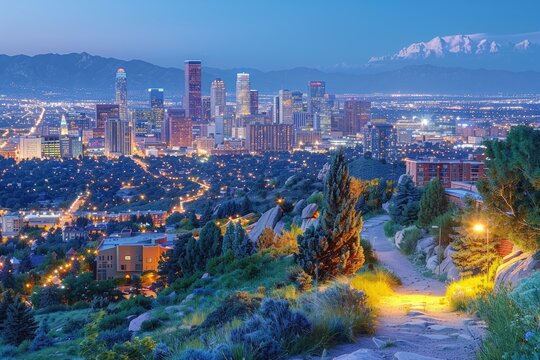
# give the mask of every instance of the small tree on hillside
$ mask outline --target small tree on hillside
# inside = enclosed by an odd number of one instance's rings
[[[235,228],[234,224],[231,220],[228,225],[225,233],[223,239],[222,249],[222,253],[224,254],[228,251],[232,251],[233,249],[233,244],[235,240]]]
[[[415,185],[411,177],[406,175],[402,175],[399,180],[398,184],[397,191],[392,198],[389,209],[389,213],[393,221],[401,225],[411,225],[416,221],[418,213],[419,207],[420,193],[418,189]]]
[[[347,275],[355,273],[364,263],[364,257],[359,236],[362,226],[362,219],[360,214],[356,212],[355,206],[361,193],[360,186],[356,186],[349,175],[349,171],[342,148],[340,149],[334,158],[325,179],[323,212],[318,226],[309,228],[304,235],[298,236],[299,251],[296,257],[298,264],[303,267],[306,272],[317,277],[321,280],[330,279],[340,274]]]
[[[257,239],[257,246],[258,250],[262,250],[267,249],[273,246],[274,244],[274,240],[275,234],[272,228],[265,228],[261,233]]]
[[[4,321],[6,320],[7,316],[7,311],[10,305],[14,303],[15,299],[13,295],[13,291],[12,290],[8,290],[3,293],[2,298],[0,302],[0,330],[2,329]]]
[[[35,337],[32,342],[30,346],[30,351],[37,351],[44,348],[52,346],[53,342],[51,338],[47,335],[50,330],[48,324],[48,320],[46,317],[41,323],[39,327]]]
[[[17,346],[24,341],[33,339],[36,331],[37,325],[35,321],[30,308],[28,307],[18,297],[15,302],[8,307],[6,320],[4,321],[3,328],[3,336],[6,343]]]
[[[451,255],[455,263],[461,271],[463,276],[475,275],[480,273],[487,274],[491,265],[495,263],[499,257],[497,250],[498,239],[494,236],[490,236],[488,243],[487,241],[486,234],[480,235],[471,234],[467,233],[462,235],[453,243],[453,247],[457,252]]]
[[[421,227],[426,228],[432,224],[433,220],[447,211],[449,203],[442,184],[438,178],[433,178],[428,184],[421,198],[418,215],[418,225]]]
[[[233,250],[236,258],[243,258],[252,255],[255,251],[254,245],[247,235],[239,220],[236,225],[235,230],[235,236],[233,246]]]

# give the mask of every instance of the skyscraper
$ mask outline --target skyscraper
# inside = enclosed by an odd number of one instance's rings
[[[226,104],[226,93],[225,84],[223,80],[218,78],[213,80],[211,86],[211,93],[210,97],[211,107],[211,117],[222,116],[225,114]]]
[[[364,152],[371,152],[373,158],[380,160],[385,160],[391,162],[396,160],[396,128],[391,124],[379,120],[368,123],[364,128]]]
[[[96,104],[96,126],[94,130],[94,137],[103,137],[105,133],[105,128],[106,122],[108,118],[112,118],[119,119],[120,117],[120,110],[119,105],[115,104]]]
[[[280,96],[278,95],[273,97],[272,115],[272,119],[274,124],[279,124],[280,118],[280,107],[281,109],[280,102]]]
[[[238,116],[243,116],[250,115],[250,75],[247,73],[237,73],[236,90],[236,106],[237,104],[236,112]]]
[[[149,98],[151,110],[151,114],[150,119],[148,126],[148,131],[159,136],[160,136],[161,132],[162,125],[164,120],[164,90],[161,88],[148,88],[149,94]],[[139,126],[136,127],[139,128]]]
[[[258,111],[259,105],[258,90],[250,90],[250,114],[253,115],[254,115],[258,114],[259,110]]]
[[[326,94],[326,85],[324,81],[310,81],[308,89],[308,111],[312,114],[321,113],[321,106],[324,99],[324,95]]]
[[[188,147],[192,147],[192,119],[188,117],[184,109],[167,109],[167,118],[168,136],[167,143],[169,147],[173,148]]]
[[[250,152],[281,151],[288,151],[292,150],[294,138],[293,133],[293,126],[286,124],[249,124],[247,127],[246,146]]]
[[[303,98],[303,93],[300,91],[294,91],[291,93],[292,97],[292,104],[293,112],[301,112],[305,111],[304,107]]]
[[[116,73],[116,89],[115,93],[116,95],[116,99],[115,104],[119,105],[120,111],[120,120],[128,120],[127,92],[127,76],[126,72],[123,68],[119,68]]]
[[[280,90],[279,93],[279,124],[293,124],[293,111],[292,107],[293,103],[291,91],[287,90]]]
[[[132,155],[133,145],[133,129],[131,124],[129,121],[121,120],[117,118],[108,118],[106,122],[105,131],[105,155],[114,157],[121,156],[128,156]]]
[[[343,132],[343,135],[354,135],[362,133],[364,126],[370,121],[371,117],[371,104],[369,101],[351,100],[346,100],[344,103],[344,115],[342,124],[339,125],[339,130]]]
[[[205,120],[210,120],[211,116],[211,100],[210,96],[202,96],[202,119]]]
[[[183,106],[186,111],[186,116],[187,116],[193,119],[200,119],[202,116],[202,96],[201,92],[202,88],[202,64],[200,60],[186,60],[184,63],[185,80],[184,97]]]
[[[42,138],[37,136],[19,136],[18,151],[18,159],[21,160],[37,158],[37,159],[41,159],[42,155]]]

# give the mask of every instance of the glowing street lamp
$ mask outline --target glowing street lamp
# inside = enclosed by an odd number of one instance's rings
[[[478,223],[474,224],[473,229],[474,231],[480,234],[486,233],[486,281],[487,283],[489,272],[489,230],[488,226],[482,223]]]

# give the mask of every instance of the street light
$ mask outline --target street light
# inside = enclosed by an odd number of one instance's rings
[[[489,230],[488,226],[482,223],[477,223],[473,225],[473,230],[478,233],[481,234],[485,231],[486,235],[486,281],[487,283],[489,272]]]

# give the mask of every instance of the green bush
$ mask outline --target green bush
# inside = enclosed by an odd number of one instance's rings
[[[370,241],[366,239],[362,238],[360,240],[360,245],[362,246],[366,264],[374,264],[378,261],[372,245]]]
[[[158,319],[148,319],[150,320],[145,320],[141,325],[141,331],[145,332],[154,330],[161,326],[162,324],[160,320]]]
[[[414,253],[418,241],[421,237],[423,232],[419,228],[414,225],[408,227],[403,230],[403,238],[399,245],[400,250],[406,255],[410,255]]]
[[[224,299],[222,303],[213,311],[209,314],[200,326],[200,328],[204,329],[224,324],[236,318],[242,318],[255,312],[260,304],[260,298],[251,298],[247,292],[235,292]]]
[[[451,307],[456,310],[461,310],[463,311],[468,310],[471,305],[478,299],[493,291],[494,287],[494,283],[487,280],[486,276],[482,275],[476,275],[478,276],[465,277],[450,284],[447,288],[446,293],[446,297]]]
[[[539,311],[540,307],[540,271],[537,271],[528,278],[521,281],[516,288],[512,291],[510,295],[511,297],[519,307],[522,310],[527,313],[534,313]]]
[[[396,232],[403,229],[403,226],[396,223],[392,220],[388,220],[384,225],[384,230],[385,236],[389,238],[393,238],[394,237]]]

